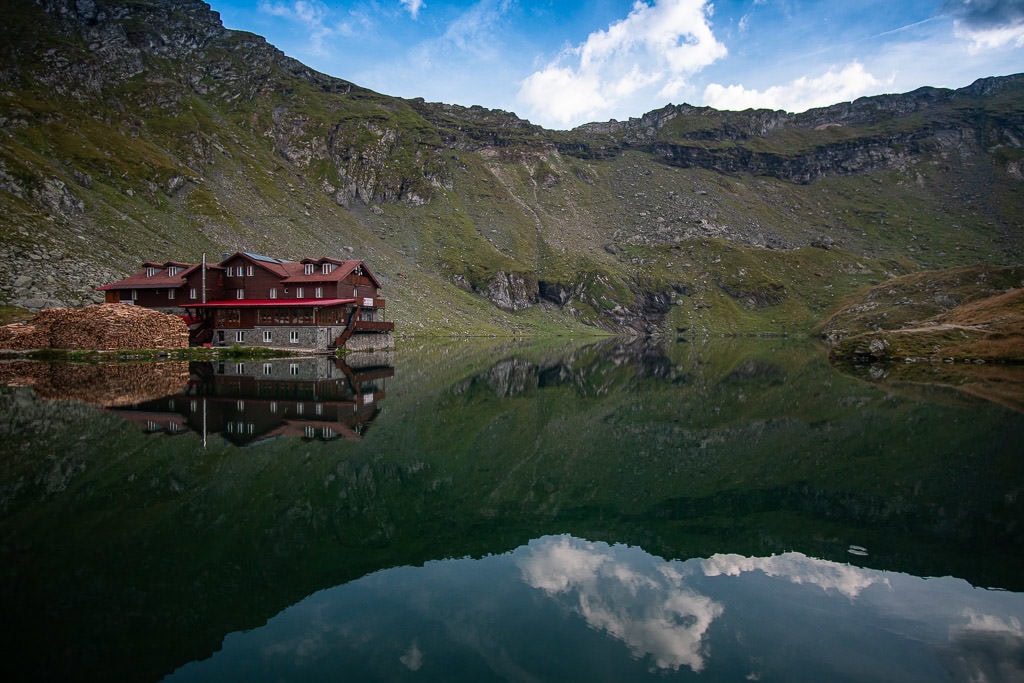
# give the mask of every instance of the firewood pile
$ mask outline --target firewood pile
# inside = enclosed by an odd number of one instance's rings
[[[85,364],[63,363],[46,363],[30,361],[0,362],[0,384],[14,386],[30,386],[40,398],[51,400],[76,400],[107,407],[114,407],[132,405],[178,393],[187,387],[189,379],[189,364],[181,361],[166,362]]]
[[[45,348],[66,349],[119,350],[183,348],[188,346],[188,328],[180,317],[137,306],[122,304],[101,304],[82,308],[44,309],[29,322],[0,326],[0,348],[23,350]]]

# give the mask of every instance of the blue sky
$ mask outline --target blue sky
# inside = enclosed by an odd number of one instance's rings
[[[884,92],[905,92],[921,86],[962,87],[980,77],[1024,72],[1024,0],[634,0],[273,0],[208,0],[229,28],[256,32],[291,56],[316,69],[389,95],[508,110],[548,128],[565,129],[590,121],[624,120],[673,102],[729,109],[760,107],[798,111]]]

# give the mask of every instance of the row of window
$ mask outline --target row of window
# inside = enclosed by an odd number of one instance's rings
[[[301,299],[305,297],[305,289],[302,287],[295,287],[294,298]],[[278,288],[270,288],[268,292],[268,299],[278,299]],[[324,298],[323,289],[322,287],[317,287],[313,289],[314,294],[313,298]],[[236,299],[241,300],[245,299],[245,290],[241,288],[236,290]]]
[[[156,267],[150,266],[146,268],[145,273],[146,277],[154,277],[163,269]],[[183,271],[184,267],[174,266],[169,266],[167,269],[167,276],[174,276]]]
[[[270,343],[274,341],[272,330],[262,330],[262,341],[265,343]],[[289,333],[289,343],[294,344],[299,343],[299,332],[295,330],[291,330]],[[245,331],[241,330],[237,330],[235,333],[235,341],[242,344],[245,340]],[[240,372],[242,367],[243,369],[245,364],[239,364]]]
[[[255,272],[253,265],[241,265],[237,266],[228,266],[225,274],[229,277],[253,277]],[[320,269],[322,274],[326,275],[331,273],[336,268],[336,264],[330,263],[322,263]],[[316,269],[316,264],[310,263],[304,264],[304,275],[311,275],[315,273]],[[154,269],[147,269],[147,275],[150,275],[149,271]],[[169,274],[176,274],[169,269]]]
[[[305,289],[302,287],[295,287],[294,298],[301,299],[305,297]],[[198,288],[189,288],[189,300],[197,300],[199,296]],[[324,298],[323,287],[317,287],[313,289],[313,298]],[[278,288],[269,288],[269,299],[278,299]],[[175,301],[177,290],[173,288],[167,290],[167,298]],[[236,299],[241,300],[245,300],[245,290],[240,288],[236,290]],[[130,293],[130,300],[135,301],[139,299],[138,290],[134,289]]]
[[[228,422],[225,428],[228,433],[242,435],[254,435],[255,431],[255,423],[233,422]],[[331,439],[336,438],[337,432],[333,429],[328,427],[324,427],[319,430],[315,427],[308,425],[304,427],[304,436],[311,439],[316,438],[318,431],[324,439]]]
[[[226,268],[226,275],[229,277],[253,277],[255,273],[254,265],[248,265],[230,266]],[[337,266],[332,263],[322,263],[320,269],[322,274],[326,275],[331,273]],[[162,271],[161,267],[149,266],[145,270],[146,277],[153,277]],[[316,264],[310,263],[304,264],[304,275],[311,275],[315,273],[316,269]],[[169,266],[167,269],[167,275],[172,276],[176,275],[185,269],[179,266]]]
[[[321,263],[321,273],[326,275],[331,273],[336,268],[336,264],[330,263]],[[304,275],[313,275],[316,269],[316,264],[310,263],[306,263],[304,266]]]
[[[301,402],[297,402],[293,404],[295,414],[300,415],[305,415],[305,404]],[[322,416],[324,412],[322,403],[313,403],[313,413],[317,416]],[[270,413],[277,414],[280,409],[278,401],[271,401],[268,406]],[[238,400],[236,403],[236,412],[245,413],[245,400]],[[197,413],[199,406],[195,400],[190,403],[190,412]],[[291,368],[293,374],[298,374],[294,363]]]

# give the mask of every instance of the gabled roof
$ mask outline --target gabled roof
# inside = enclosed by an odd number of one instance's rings
[[[285,269],[287,265],[292,264],[292,262],[249,252],[236,251],[236,252],[226,257],[220,261],[218,265],[223,265],[237,257],[241,257],[264,269],[281,277],[287,277],[288,273]]]
[[[184,286],[188,277],[201,267],[201,263],[192,264],[175,261],[169,261],[164,263],[148,262],[143,263],[141,269],[124,279],[103,286],[97,287],[97,291],[102,291],[126,289],[150,289],[173,288]],[[170,265],[181,269],[176,275],[168,275],[167,269]],[[207,270],[224,270],[219,265],[207,264]],[[150,277],[146,273],[147,268],[156,268],[160,270]]]
[[[297,263],[286,264],[289,274],[282,282],[286,284],[295,284],[321,282],[340,282],[358,268],[379,288],[380,283],[362,260],[340,260],[328,257],[318,259],[307,258]],[[333,263],[336,267],[328,274],[323,274],[319,268],[323,263]],[[312,274],[304,274],[305,264],[313,264],[318,266]]]

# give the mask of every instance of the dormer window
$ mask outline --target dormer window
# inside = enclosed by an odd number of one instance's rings
[[[155,267],[150,266],[146,268],[146,277],[154,277],[159,271],[159,269]]]
[[[334,264],[330,263],[323,263],[321,266],[321,270],[322,274],[330,274],[334,268]]]
[[[310,263],[306,263],[304,266],[304,275],[313,275],[315,268],[315,264]]]
[[[169,266],[167,272],[168,276],[173,276],[177,274],[177,273],[181,271],[181,268],[176,266]]]

